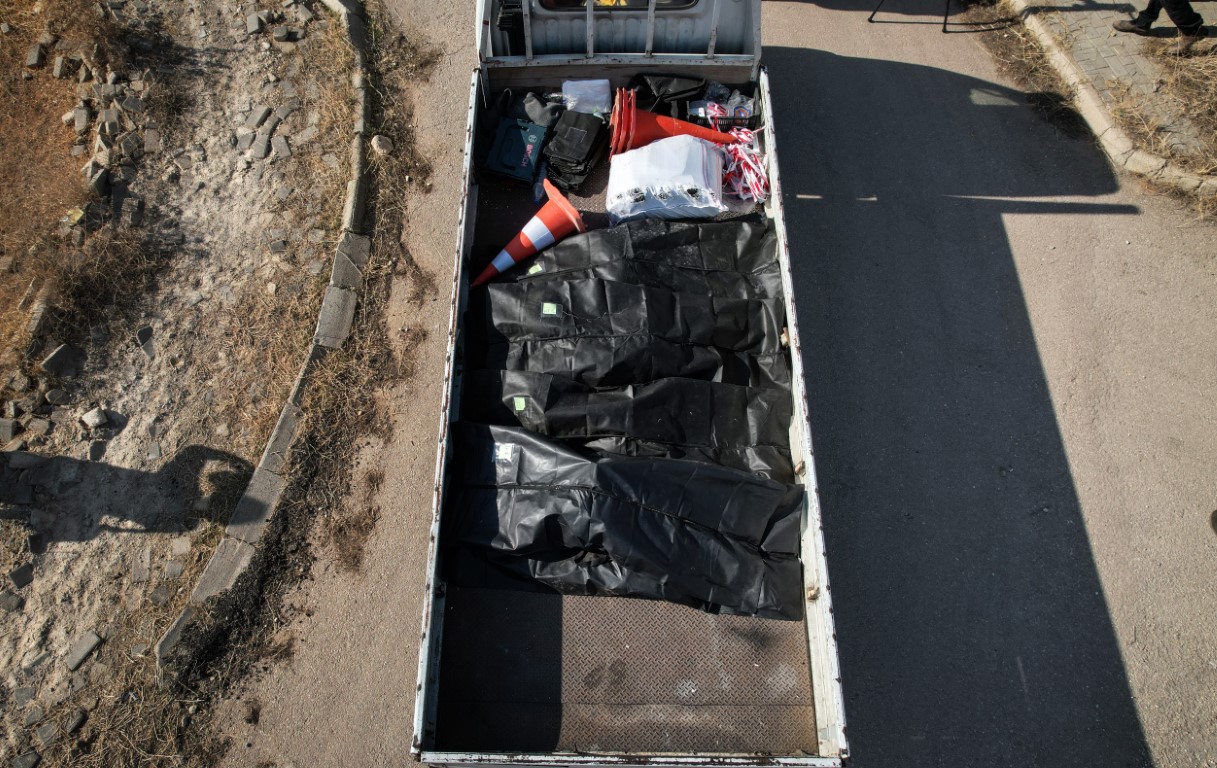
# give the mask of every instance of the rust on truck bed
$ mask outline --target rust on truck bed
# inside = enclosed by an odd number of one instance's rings
[[[454,752],[585,752],[765,754],[814,754],[818,745],[803,623],[711,614],[666,602],[449,587],[446,599],[435,749]]]

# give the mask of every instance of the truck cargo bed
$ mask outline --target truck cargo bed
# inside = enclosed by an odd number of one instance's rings
[[[450,590],[447,595],[442,646],[436,749],[457,752],[565,752],[814,754],[817,744],[804,623],[708,614],[691,608],[655,601],[486,590]]]
[[[468,278],[478,273],[538,210],[530,186],[475,172],[471,158],[480,109],[502,87],[546,89],[586,67],[545,64],[546,75],[505,67],[474,74],[466,148],[466,185],[454,273],[454,299],[437,470],[431,547],[412,751],[422,762],[437,766],[515,765],[608,767],[717,765],[731,768],[840,766],[846,751],[840,687],[809,434],[796,319],[790,295],[789,265],[771,124],[762,129],[762,141],[774,194],[757,212],[777,234],[790,354],[794,416],[789,426],[791,459],[804,488],[799,553],[807,602],[804,617],[796,621],[712,613],[664,601],[625,597],[565,595],[555,591],[472,588],[446,579],[441,530],[451,467],[461,466],[448,434],[460,418],[466,363],[465,309],[469,306]],[[604,162],[569,199],[592,231],[609,225],[604,206],[609,167]],[[602,62],[615,87],[654,63]],[[762,121],[770,114],[766,76],[754,80]],[[719,219],[733,218],[751,212],[734,208]],[[479,368],[475,354],[467,364]]]

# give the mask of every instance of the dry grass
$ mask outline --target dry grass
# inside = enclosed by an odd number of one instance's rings
[[[1178,56],[1168,52],[1172,41],[1156,41],[1149,46],[1152,55],[1162,70],[1163,89],[1197,130],[1200,152],[1192,158],[1178,159],[1196,173],[1217,174],[1217,47],[1210,47],[1206,55]]]
[[[57,743],[42,751],[43,765],[52,768],[122,768],[140,766],[209,765],[220,751],[220,745],[206,737],[200,739],[193,734],[207,733],[203,726],[208,715],[203,693],[180,687],[162,687],[158,681],[154,650],[157,641],[184,606],[192,584],[196,582],[223,530],[219,525],[209,524],[198,537],[184,575],[176,582],[179,587],[168,603],[159,607],[147,601],[137,609],[124,609],[120,603],[114,606],[115,619],[108,627],[106,639],[89,665],[90,683],[48,711],[43,721],[65,724],[76,711],[85,711],[88,719],[76,735],[63,734]]]
[[[970,7],[963,19],[981,25],[981,39],[996,61],[1001,72],[1015,81],[1024,92],[1030,105],[1045,119],[1064,135],[1073,138],[1084,138],[1090,135],[1089,128],[1071,104],[1072,92],[1048,60],[1032,34],[1019,20],[1019,14],[1007,0],[1001,0],[993,4],[983,3]],[[989,19],[996,19],[993,23],[983,24]]]
[[[1154,154],[1169,158],[1176,167],[1197,174],[1217,175],[1217,47],[1202,55],[1179,56],[1170,52],[1173,39],[1147,41],[1147,50],[1159,66],[1161,74],[1160,87],[1177,112],[1185,117],[1193,128],[1187,150],[1182,150],[1174,137],[1173,128],[1155,117],[1155,111],[1146,108],[1143,96],[1126,86],[1117,91],[1113,113],[1117,120],[1139,147]],[[1217,217],[1217,198],[1183,193],[1174,188],[1147,182],[1152,189],[1166,194],[1194,207],[1201,218]]]
[[[300,264],[291,264],[291,254],[281,259],[272,256],[257,273],[261,289],[275,282],[275,292],[252,290],[226,308],[220,320],[227,329],[228,353],[208,369],[223,411],[245,427],[235,445],[242,455],[255,456],[265,443],[301,367],[312,336],[320,303],[329,277],[328,268],[315,278],[304,276]],[[300,47],[304,70],[315,73],[319,91],[315,104],[306,104],[306,111],[315,107],[319,113],[318,136],[312,143],[295,150],[285,184],[297,190],[315,190],[323,202],[318,222],[328,233],[320,248],[332,254],[340,235],[340,220],[350,167],[346,142],[355,113],[348,73],[355,59],[337,23],[324,31],[314,28],[308,44]],[[321,161],[322,147],[334,151],[341,159],[336,169]],[[303,204],[295,193],[280,204],[283,210]],[[285,78],[286,56],[278,59],[279,77]],[[250,397],[251,372],[257,391]]]
[[[415,328],[406,335],[401,355],[394,355],[384,330],[383,315],[393,274],[406,280],[408,301],[416,301],[435,292],[433,277],[422,271],[402,245],[406,195],[427,194],[431,167],[417,149],[413,128],[414,111],[411,84],[427,77],[440,54],[414,33],[399,34],[383,27],[384,12],[373,3],[369,5],[374,129],[392,140],[395,150],[383,156],[369,155],[373,228],[373,262],[369,266],[360,305],[360,324],[343,350],[330,354],[315,372],[310,384],[310,412],[327,413],[327,423],[344,425],[324,446],[315,446],[325,468],[309,490],[310,502],[322,512],[322,542],[332,551],[341,569],[357,571],[362,563],[364,548],[381,514],[374,500],[384,474],[374,469],[364,478],[364,492],[358,499],[350,496],[349,468],[353,462],[356,438],[364,435],[387,441],[392,421],[373,393],[377,386],[411,376],[411,354],[426,332]]]

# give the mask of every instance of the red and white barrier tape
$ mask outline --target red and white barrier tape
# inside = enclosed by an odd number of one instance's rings
[[[723,179],[724,191],[742,199],[763,203],[769,195],[769,182],[765,171],[764,157],[759,150],[754,132],[744,128],[734,128],[727,131],[738,140],[734,143],[723,145],[722,149],[726,152],[728,161],[724,168],[724,175]]]

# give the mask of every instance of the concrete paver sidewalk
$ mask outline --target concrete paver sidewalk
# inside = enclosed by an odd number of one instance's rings
[[[1090,0],[1012,0],[1065,80],[1080,91],[1082,112],[1116,162],[1133,171],[1191,192],[1201,186],[1201,193],[1217,195],[1217,179],[1205,184],[1205,177],[1185,172],[1173,166],[1172,158],[1194,157],[1199,151],[1199,128],[1190,120],[1182,105],[1162,88],[1166,72],[1149,48],[1155,41],[1173,39],[1178,32],[1163,12],[1149,37],[1117,32],[1111,26],[1118,20],[1132,18],[1140,8],[1131,4],[1103,3]],[[1157,147],[1145,147],[1131,163],[1129,140],[1113,118],[1120,109],[1131,109],[1141,114],[1162,141]],[[1209,55],[1217,51],[1217,36],[1195,48],[1195,55]]]

